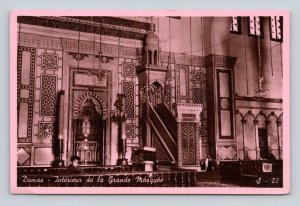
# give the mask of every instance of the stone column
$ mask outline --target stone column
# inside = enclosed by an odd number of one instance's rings
[[[53,163],[55,166],[64,167],[64,162],[62,159],[63,152],[64,146],[64,137],[63,133],[64,115],[64,94],[65,94],[64,90],[61,90],[58,95],[58,111],[57,126],[58,130],[57,131],[57,136],[55,148],[56,148],[56,158],[54,162]]]
[[[278,142],[278,155],[279,159],[278,157],[279,161],[281,158],[281,150],[280,152],[281,148],[280,145],[281,147],[280,142],[280,134],[279,129],[280,131],[280,126],[282,126],[282,122],[279,120],[275,123],[277,123],[277,128]]]
[[[243,118],[241,121],[242,123],[242,133],[243,143],[242,141],[243,145],[243,160],[247,159],[246,158],[245,143],[245,125],[247,121]]]
[[[258,121],[257,120],[253,120],[255,127],[255,148],[256,156],[256,160],[258,160],[258,152],[260,151],[259,146],[258,131]]]

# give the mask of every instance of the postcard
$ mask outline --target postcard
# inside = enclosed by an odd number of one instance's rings
[[[20,10],[11,12],[10,47],[10,165],[11,193],[16,194],[287,194],[290,190],[290,116],[289,11],[106,11],[49,11],[45,10],[27,11]]]

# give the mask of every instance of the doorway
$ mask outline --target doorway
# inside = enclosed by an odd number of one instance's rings
[[[265,128],[258,128],[258,137],[260,152],[260,158],[264,159],[268,159],[268,144],[267,129]]]
[[[157,81],[155,81],[155,82],[151,84],[150,89],[150,103],[154,106],[152,107],[157,107],[158,105],[163,103],[163,88],[161,84]]]

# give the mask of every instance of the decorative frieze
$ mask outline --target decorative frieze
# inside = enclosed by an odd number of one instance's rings
[[[233,57],[218,55],[212,54],[205,57],[205,66],[208,67],[213,67],[211,66],[217,67],[228,68],[232,69],[234,66],[236,62],[237,57]]]
[[[177,122],[181,122],[185,119],[183,118],[187,118],[187,115],[189,115],[189,122],[193,122],[198,123],[200,122],[200,114],[202,111],[202,104],[184,103],[177,103],[175,106],[175,107]]]

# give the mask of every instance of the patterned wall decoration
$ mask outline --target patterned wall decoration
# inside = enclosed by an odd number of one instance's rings
[[[133,124],[125,124],[125,128],[126,138],[132,139],[135,138],[135,125]]]
[[[165,89],[164,101],[168,108],[171,109],[172,103],[172,98],[171,100],[172,96],[172,87],[171,85],[167,85],[166,84]]]
[[[17,150],[17,165],[20,166],[29,166],[31,163],[31,147],[18,147]]]
[[[203,83],[201,82],[205,81],[205,73],[201,70],[195,70],[193,73],[192,81],[194,81],[194,83]]]
[[[125,77],[129,77],[134,78],[136,75],[136,71],[135,64],[133,63],[127,62],[123,62],[122,71],[122,76]]]
[[[58,54],[54,54],[44,53],[42,55],[42,69],[44,69],[57,70],[58,68]]]
[[[79,114],[82,106],[82,103],[84,103],[86,98],[93,98],[97,100],[100,104],[102,108],[102,115],[106,115],[107,113],[107,101],[104,100],[107,100],[107,92],[100,91],[94,92],[89,92],[84,90],[82,91],[78,90],[74,90],[73,93],[73,100],[74,104],[73,109],[73,115],[75,115],[75,116]]]
[[[217,151],[217,160],[236,160],[237,158],[236,146],[218,146]]]
[[[196,164],[196,137],[194,123],[189,123],[183,122],[182,125],[182,161],[183,165],[192,165]]]
[[[125,104],[125,110],[127,118],[125,124],[128,125],[135,125],[130,128],[133,132],[126,135],[127,139],[127,143],[128,147],[135,146],[139,146],[140,137],[139,139],[140,122],[139,119],[140,115],[139,102],[140,102],[139,95],[140,90],[136,76],[136,67],[140,64],[140,60],[135,58],[131,56],[127,58],[122,57],[118,58],[118,92],[126,95]],[[135,50],[135,55],[137,54]]]
[[[54,135],[54,125],[53,123],[41,122],[39,124],[39,135],[41,136],[39,136],[41,143],[52,143]]]
[[[193,103],[198,104],[202,104],[203,102],[203,88],[194,88],[192,89],[193,95]]]
[[[42,79],[41,86],[41,116],[53,116],[55,115],[56,97],[56,93],[57,89],[56,86],[57,82],[57,78],[56,76],[48,75],[42,75],[41,81]]]
[[[33,114],[33,110],[34,88],[34,84],[35,76],[34,78],[35,68],[35,60],[36,50],[35,48],[19,46],[17,54],[17,101],[19,109],[24,108],[19,105],[24,103],[28,107],[24,107],[27,111],[18,111],[18,143],[30,143],[32,140],[32,132]],[[24,112],[27,116],[27,122],[19,122],[19,115],[22,115]],[[27,136],[20,136],[19,129],[20,131],[20,124],[24,124],[24,129]],[[27,52],[31,55],[26,60],[23,56],[23,52]],[[28,94],[23,96],[22,92]]]
[[[200,104],[204,105],[203,106],[202,111],[200,115],[201,117],[199,129],[199,134],[200,138],[205,139],[207,139],[207,113],[206,94],[206,70],[205,68],[193,67],[192,72],[192,82],[193,86],[192,91],[192,99],[193,103]]]
[[[34,114],[34,123],[33,128],[34,130],[33,143],[40,144],[51,144],[53,137],[53,126],[55,119],[55,115],[57,95],[58,91],[62,89],[63,59],[63,55],[62,51],[58,50],[42,48],[37,50],[36,70],[35,77],[35,81]]]
[[[126,117],[130,119],[135,117],[135,84],[136,83],[132,82],[123,81],[122,84],[122,90],[124,95],[125,93],[125,107]]]

